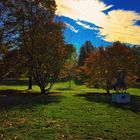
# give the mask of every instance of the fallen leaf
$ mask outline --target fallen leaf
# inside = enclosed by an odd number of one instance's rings
[[[99,137],[98,137],[94,140],[103,140],[103,138]]]
[[[63,138],[66,136],[62,135]]]

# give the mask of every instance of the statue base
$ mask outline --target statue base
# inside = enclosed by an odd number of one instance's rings
[[[126,93],[113,93],[112,98],[112,102],[117,103],[121,103],[119,104],[123,103],[121,104],[130,103],[130,94]]]

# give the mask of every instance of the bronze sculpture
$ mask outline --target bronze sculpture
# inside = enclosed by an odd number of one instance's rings
[[[117,80],[113,86],[114,90],[118,93],[126,93],[126,89],[125,76],[125,71],[121,70],[118,76]]]

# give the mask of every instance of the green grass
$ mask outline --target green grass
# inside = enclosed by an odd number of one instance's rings
[[[111,103],[111,95],[104,94],[105,91],[101,89],[97,90],[98,89],[87,88],[84,86],[72,85],[72,89],[68,90],[68,82],[55,84],[49,96],[43,95],[38,93],[40,89],[35,85],[32,92],[27,92],[26,89],[27,88],[26,83],[23,84],[19,82],[15,82],[1,85],[0,90],[0,139],[5,140],[15,140],[13,139],[22,140],[103,140],[140,140],[140,89],[133,88],[128,91],[131,95],[131,103],[128,105],[118,105]]]

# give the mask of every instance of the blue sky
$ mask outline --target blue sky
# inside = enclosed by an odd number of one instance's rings
[[[77,30],[78,30],[78,33],[76,33],[70,29],[70,28],[66,26],[66,28],[64,32],[65,41],[68,43],[75,44],[73,45],[77,48],[78,52],[80,48],[82,44],[83,44],[87,41],[91,41],[94,46],[97,47],[101,45],[107,46],[108,45],[112,43],[105,41],[99,37],[98,36],[98,31],[96,30],[91,30],[84,28],[81,26],[75,23],[74,20],[64,17],[61,17],[61,20],[71,25]],[[90,27],[95,27],[95,26],[89,23],[87,24],[92,26]]]
[[[74,44],[77,49],[78,50],[84,42],[88,40],[91,41],[94,46],[97,47],[101,45],[107,46],[113,42],[118,40],[124,43],[131,44],[140,44],[140,0],[56,0],[57,5],[57,9],[56,14],[58,15],[57,20],[60,20],[64,22],[66,26],[64,33],[66,43],[70,43]]]

